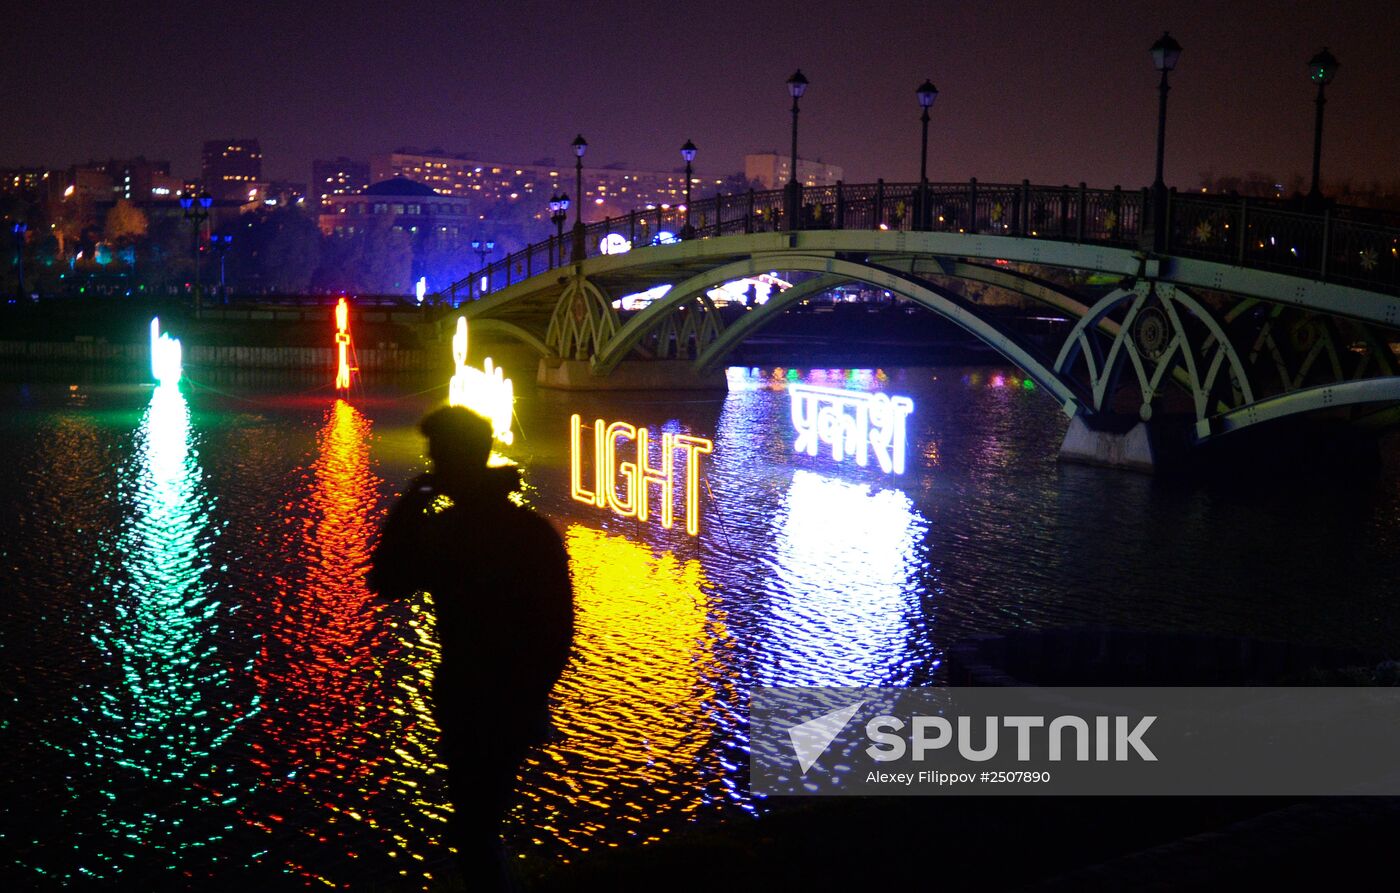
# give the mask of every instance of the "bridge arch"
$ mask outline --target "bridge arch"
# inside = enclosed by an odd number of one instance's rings
[[[777,267],[786,271],[818,273],[835,281],[862,281],[906,297],[959,326],[994,349],[1055,397],[1067,415],[1073,416],[1088,404],[1075,383],[1062,377],[1018,341],[977,315],[944,289],[885,268],[838,258],[787,253],[780,258],[754,257],[723,265],[685,280],[629,320],[593,359],[594,374],[607,375],[620,363],[648,331],[677,308],[717,284]],[[750,333],[783,311],[796,297],[784,302],[771,301],[751,312],[761,316],[747,327]]]

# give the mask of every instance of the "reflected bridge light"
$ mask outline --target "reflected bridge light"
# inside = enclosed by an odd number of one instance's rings
[[[340,297],[335,309],[337,357],[338,362],[335,386],[337,390],[348,390],[350,386],[350,371],[348,352],[351,341],[348,328],[348,305],[345,297]]]
[[[150,350],[152,375],[158,384],[178,384],[182,374],[182,351],[181,342],[160,331],[159,318],[154,316],[150,324]]]
[[[455,371],[449,382],[448,404],[454,406],[462,406],[480,415],[491,423],[495,439],[508,446],[513,443],[512,421],[514,397],[512,380],[504,377],[503,370],[495,365],[490,357],[483,358],[483,370],[467,366],[468,340],[468,327],[465,317],[459,317],[452,344]]]
[[[892,397],[882,392],[869,393],[815,386],[792,381],[787,386],[791,401],[791,418],[797,434],[793,449],[815,457],[823,444],[829,446],[832,459],[837,462],[853,457],[857,466],[865,467],[872,452],[883,473],[902,474],[906,466],[906,436],[907,418],[913,411],[912,399],[901,396]]]
[[[609,509],[618,515],[646,522],[655,513],[651,500],[651,487],[660,488],[660,517],[662,528],[672,529],[675,518],[675,499],[677,480],[676,453],[681,452],[685,468],[684,495],[685,524],[687,535],[696,536],[699,532],[699,488],[700,456],[713,453],[713,442],[709,439],[682,434],[662,433],[659,462],[653,463],[650,430],[623,422],[606,423],[598,418],[592,427],[592,490],[585,485],[583,470],[585,449],[581,416],[572,414],[570,424],[571,473],[571,497],[577,501]],[[635,461],[619,461],[619,444],[635,444]],[[617,493],[619,477],[623,483],[622,494]]]

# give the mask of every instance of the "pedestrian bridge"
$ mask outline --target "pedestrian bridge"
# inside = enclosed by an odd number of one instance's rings
[[[1198,444],[1261,423],[1322,411],[1353,424],[1381,425],[1400,414],[1400,382],[1394,345],[1400,338],[1400,219],[1338,206],[1315,213],[1280,201],[1065,187],[959,184],[877,184],[803,189],[797,202],[777,191],[718,196],[682,207],[649,209],[575,228],[487,266],[438,295],[438,301],[460,306],[476,331],[496,330],[529,344],[541,354],[540,383],[575,388],[711,386],[731,350],[785,310],[836,286],[860,282],[900,295],[955,323],[996,350],[1052,395],[1087,437],[1123,429],[1123,419],[1186,418],[1189,439]],[[990,286],[1038,302],[1066,321],[1057,340],[1034,339],[1009,327],[976,298]],[[740,315],[720,313],[706,293],[722,283],[776,271],[794,285]],[[639,312],[623,313],[617,299],[664,285],[670,289]],[[1092,449],[1122,450],[1122,443],[1096,443]]]

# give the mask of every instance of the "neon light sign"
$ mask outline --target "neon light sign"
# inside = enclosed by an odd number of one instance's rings
[[[798,435],[793,448],[810,456],[817,456],[822,444],[831,446],[831,458],[838,462],[853,456],[857,466],[865,467],[872,452],[883,473],[904,473],[906,461],[906,419],[914,408],[910,398],[899,396],[891,397],[883,392],[867,393],[790,382],[787,389],[791,398],[791,417]]]
[[[160,331],[158,317],[153,317],[150,326],[150,349],[152,373],[158,384],[177,384],[182,374],[182,351],[181,342]]]
[[[348,351],[351,341],[348,329],[348,306],[345,297],[340,297],[335,310],[335,319],[337,330],[335,337],[338,356],[338,364],[335,384],[336,390],[348,390],[350,386],[350,376],[351,368],[348,361]]]
[[[468,343],[468,329],[465,317],[459,317],[452,343],[455,371],[449,383],[448,404],[468,408],[491,422],[495,438],[507,446],[513,442],[512,421],[514,396],[512,380],[505,378],[502,369],[495,366],[491,358],[484,358],[482,370],[466,366]]]
[[[580,415],[573,414],[570,425],[571,461],[571,495],[574,500],[610,510],[623,517],[634,517],[645,523],[653,513],[650,491],[652,484],[661,488],[660,508],[662,528],[671,529],[675,518],[676,464],[676,451],[684,453],[685,477],[684,507],[686,532],[693,537],[699,533],[699,484],[700,456],[713,453],[713,441],[684,434],[663,433],[661,437],[660,463],[652,465],[651,435],[648,429],[621,422],[606,423],[598,418],[593,426],[593,474],[592,491],[585,487],[583,479],[583,426]],[[618,461],[619,442],[636,443],[636,461]],[[618,495],[617,480],[619,475],[625,483],[622,496]]]

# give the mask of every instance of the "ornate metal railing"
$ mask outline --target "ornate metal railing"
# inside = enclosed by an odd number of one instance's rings
[[[1205,195],[1129,191],[1021,184],[982,184],[976,182],[928,184],[926,210],[921,207],[921,190],[917,183],[884,183],[803,188],[795,220],[790,220],[783,190],[720,195],[692,203],[688,232],[682,206],[651,208],[585,225],[580,243],[571,229],[483,267],[439,294],[439,299],[455,304],[478,298],[539,274],[574,262],[577,247],[585,258],[674,240],[771,231],[845,229],[962,232],[1140,248],[1160,254],[1196,257],[1400,294],[1400,227],[1395,219],[1362,209],[1340,207],[1309,214],[1281,201]]]

